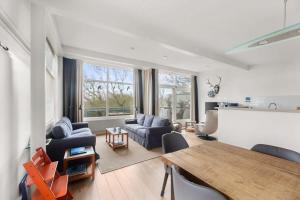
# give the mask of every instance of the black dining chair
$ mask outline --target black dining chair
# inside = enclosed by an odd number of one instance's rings
[[[172,175],[174,190],[174,194],[175,200],[201,200],[199,199],[208,200],[226,200],[225,196],[222,195],[222,194],[215,190],[211,188],[196,184],[188,180],[183,176],[178,171],[175,166],[172,166]]]
[[[300,153],[287,149],[279,147],[263,144],[258,144],[251,148],[253,149],[250,150],[266,154],[280,158],[295,162],[300,163]]]
[[[190,147],[189,146],[189,145],[181,134],[176,132],[171,132],[173,133],[164,134],[162,137],[162,147],[163,153],[170,153]],[[165,166],[165,174],[162,188],[161,193],[162,198],[164,195],[166,185],[168,178],[168,177],[171,173],[171,168],[166,165]]]

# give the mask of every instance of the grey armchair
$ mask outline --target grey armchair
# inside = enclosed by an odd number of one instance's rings
[[[206,119],[205,123],[196,124],[196,133],[201,139],[208,140],[215,140],[217,139],[208,135],[215,133],[217,131],[218,127],[218,111],[216,110],[208,110],[206,113]]]

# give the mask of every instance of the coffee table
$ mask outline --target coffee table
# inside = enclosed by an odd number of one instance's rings
[[[106,141],[109,146],[114,150],[118,148],[128,148],[128,132],[123,129],[119,128],[106,128]],[[124,136],[126,137],[126,141],[124,141]],[[118,130],[119,129],[121,130]]]
[[[75,181],[81,179],[93,177],[92,178],[94,181],[95,171],[95,154],[94,150],[92,146],[87,146],[89,147],[85,147],[85,153],[76,155],[70,155],[70,149],[68,149],[65,151],[63,164],[63,171],[65,175],[66,173],[70,162],[75,161],[79,161],[84,159],[84,160],[86,164],[86,172],[80,174],[70,175],[69,176],[69,182]]]

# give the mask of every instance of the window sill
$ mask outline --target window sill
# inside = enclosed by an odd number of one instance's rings
[[[119,116],[113,116],[97,117],[87,117],[83,119],[84,122],[97,121],[108,120],[121,119],[125,119],[123,120],[130,118],[134,118],[134,115],[123,115]]]

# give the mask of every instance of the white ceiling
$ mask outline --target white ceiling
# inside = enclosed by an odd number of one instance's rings
[[[224,54],[226,50],[240,43],[245,42],[256,37],[273,31],[282,28],[283,14],[283,0],[250,0],[246,1],[228,0],[184,0],[124,0],[120,1],[112,0],[39,0],[47,6],[54,17],[57,24],[59,34],[63,45],[98,52],[150,62],[165,66],[169,66],[197,72],[209,69],[213,69],[230,65],[243,68],[248,65],[260,65],[290,62],[299,59],[300,43],[300,38],[252,50],[231,55]],[[288,24],[300,23],[300,0],[288,0]]]

